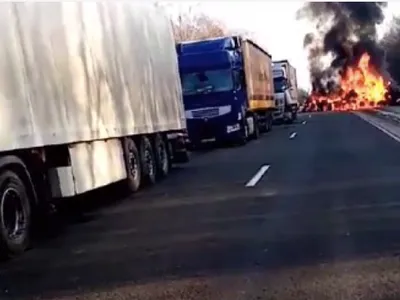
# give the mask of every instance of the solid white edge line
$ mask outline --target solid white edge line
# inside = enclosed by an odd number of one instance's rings
[[[260,180],[265,173],[267,172],[270,167],[270,165],[263,165],[251,179],[247,182],[245,186],[248,187],[252,187],[256,185]]]
[[[289,137],[289,139],[294,139],[292,138],[296,137],[297,133],[295,132],[293,132]]]
[[[400,137],[397,136],[392,133],[379,124],[375,121],[373,121],[364,115],[363,115],[359,113],[353,113],[368,123],[384,133],[392,138],[398,142],[400,142]]]

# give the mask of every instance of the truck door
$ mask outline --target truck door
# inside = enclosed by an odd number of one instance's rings
[[[286,88],[284,93],[285,95],[285,105],[290,105],[292,102],[292,96],[291,98],[290,88]]]

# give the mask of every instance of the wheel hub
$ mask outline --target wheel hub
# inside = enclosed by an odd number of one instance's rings
[[[10,239],[14,239],[21,235],[25,227],[25,217],[22,200],[18,192],[13,188],[9,188],[4,191],[0,204],[0,215],[1,215],[4,227],[5,228]]]
[[[137,178],[138,174],[138,162],[136,157],[132,149],[130,149],[129,153],[129,157],[130,171],[131,175],[135,178]]]

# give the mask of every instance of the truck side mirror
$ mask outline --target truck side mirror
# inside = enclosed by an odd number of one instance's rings
[[[236,90],[240,90],[242,87],[241,80],[241,76],[239,71],[234,71],[233,73],[234,85]]]
[[[240,73],[240,82],[242,86],[245,86],[246,84],[245,75],[243,70],[241,70]]]

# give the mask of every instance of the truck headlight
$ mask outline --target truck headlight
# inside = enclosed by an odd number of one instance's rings
[[[240,124],[236,123],[238,124],[230,125],[229,124],[226,128],[227,133],[235,132],[236,131],[240,130]]]

